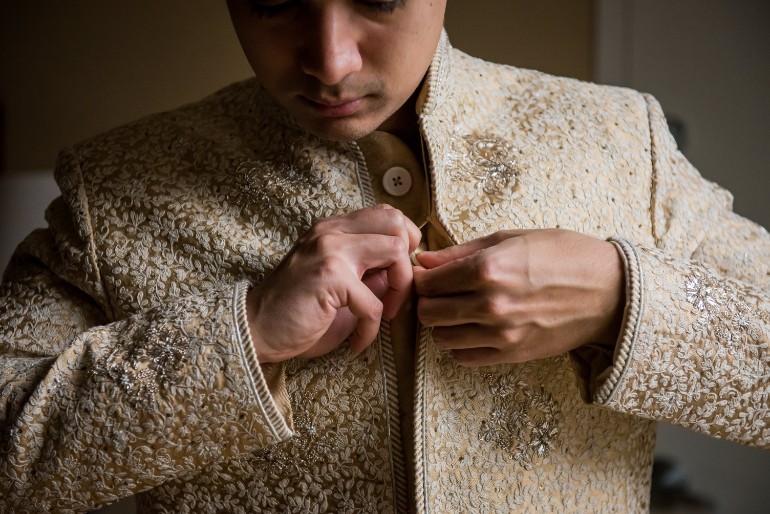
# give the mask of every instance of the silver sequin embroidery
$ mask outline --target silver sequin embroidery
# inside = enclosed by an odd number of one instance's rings
[[[767,313],[749,306],[739,297],[719,285],[719,280],[703,268],[694,268],[686,278],[684,284],[684,292],[687,302],[695,307],[699,315],[693,326],[697,330],[712,334],[741,360],[745,359],[744,352],[755,352],[760,349],[753,341],[759,337],[757,321],[767,319]]]
[[[175,311],[171,308],[158,308],[139,323],[129,321],[127,327],[118,339],[115,347],[104,360],[95,364],[93,374],[99,378],[107,377],[114,382],[135,401],[139,403],[148,403],[154,400],[158,392],[178,382],[181,375],[181,368],[191,352],[191,338],[182,333],[181,326],[169,320]]]
[[[482,374],[493,396],[493,406],[488,419],[482,422],[479,437],[483,441],[492,442],[510,458],[528,469],[534,461],[546,457],[553,447],[559,432],[559,414],[554,401],[550,394],[541,386],[539,390],[534,390],[520,379],[521,372],[515,376],[511,374],[498,376],[488,373]]]
[[[466,181],[470,180],[475,181],[478,189],[485,194],[494,196],[502,190],[510,190],[515,187],[518,175],[517,164],[511,144],[503,139],[494,136],[470,134],[452,142],[455,150],[448,153],[449,163],[449,168],[453,170],[452,176],[457,179]],[[468,156],[462,159],[458,156]]]
[[[292,439],[281,444],[270,446],[258,452],[257,459],[284,473],[288,472],[298,476],[309,473],[312,467],[320,463],[329,456],[337,454],[338,449],[326,438],[322,437],[315,420],[314,421],[305,407],[314,401],[304,392],[298,392],[292,402],[294,412],[293,417],[295,434]]]
[[[713,318],[721,303],[720,298],[715,288],[715,282],[710,278],[696,271],[685,280],[685,293],[687,301],[691,304],[705,317],[710,319]]]
[[[273,158],[258,161],[248,160],[242,161],[235,170],[235,188],[228,197],[239,207],[254,206],[258,209],[268,210],[278,205],[296,204],[297,198],[310,199],[314,197],[314,186],[319,182],[318,171],[314,165],[313,157],[309,148],[302,147],[293,141],[284,145],[281,151]]]

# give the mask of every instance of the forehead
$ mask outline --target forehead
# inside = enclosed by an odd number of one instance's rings
[[[311,24],[320,22],[332,12],[343,14],[349,18],[374,18],[377,25],[387,25],[389,21],[398,20],[400,24],[419,18],[424,21],[430,19],[443,21],[447,0],[277,0],[226,0],[232,17],[249,17],[262,25],[299,24]]]
[[[409,47],[419,48],[435,45],[438,32],[443,25],[447,0],[228,0],[232,19],[241,42],[248,51],[266,54],[287,55],[293,51],[312,52],[335,52],[334,43],[347,44],[354,43],[364,49],[366,54],[374,58],[412,60]]]

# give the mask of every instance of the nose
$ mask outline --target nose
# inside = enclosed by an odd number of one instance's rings
[[[350,74],[361,70],[363,61],[360,52],[357,33],[351,15],[337,6],[333,5],[321,10],[312,24],[312,35],[308,38],[303,52],[301,65],[303,72],[318,79],[322,84],[331,86],[339,83]]]

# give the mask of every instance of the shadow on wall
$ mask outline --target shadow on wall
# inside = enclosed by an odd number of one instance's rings
[[[51,170],[29,172],[0,175],[0,269],[4,270],[16,246],[35,228],[47,226],[44,217],[45,208],[59,194]]]

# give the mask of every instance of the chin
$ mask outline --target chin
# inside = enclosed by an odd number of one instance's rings
[[[360,120],[344,118],[328,120],[298,120],[300,125],[310,133],[323,139],[334,141],[352,141],[360,139],[372,133],[382,124],[376,120]]]

